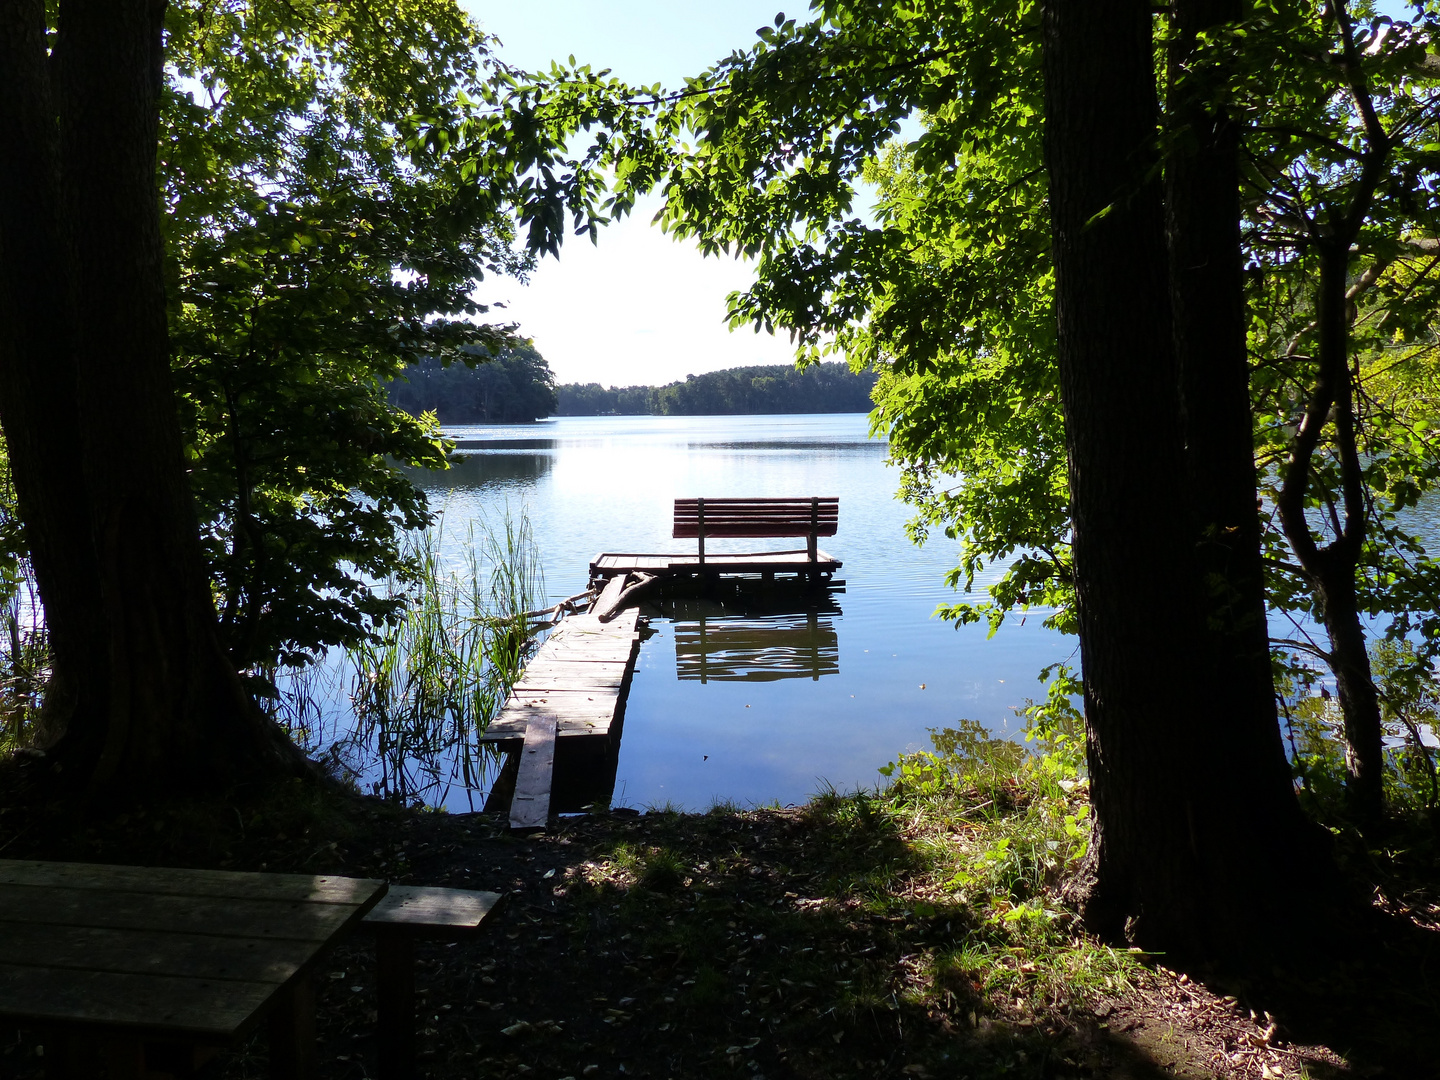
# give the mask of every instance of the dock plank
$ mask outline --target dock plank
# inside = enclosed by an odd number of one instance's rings
[[[581,691],[591,693],[618,693],[624,676],[571,674],[553,674],[535,677],[527,676],[515,685],[514,689],[519,692],[542,693],[553,691]]]
[[[510,828],[542,828],[548,823],[556,739],[558,735],[558,725],[554,714],[537,713],[528,720],[510,816]]]
[[[533,661],[523,671],[520,682],[537,682],[552,678],[580,676],[596,679],[614,680],[618,682],[624,678],[629,665],[623,661],[586,661],[579,667],[573,662],[559,662],[552,659]]]

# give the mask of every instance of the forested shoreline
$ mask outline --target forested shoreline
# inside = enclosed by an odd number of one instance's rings
[[[660,386],[604,387],[597,383],[557,385],[555,416],[636,415],[750,415],[759,414],[868,412],[872,407],[870,395],[878,376],[872,371],[853,372],[844,362],[818,363],[801,369],[791,365],[744,366],[696,375]]]
[[[426,357],[406,366],[385,388],[390,404],[414,417],[433,412],[441,424],[515,423],[542,419],[549,416],[806,414],[868,412],[873,406],[870,396],[879,376],[871,370],[855,372],[842,362],[820,363],[801,368],[790,365],[750,365],[694,375],[660,386],[605,387],[598,383],[556,384],[546,359],[531,345],[523,342],[498,349],[492,357],[484,348],[467,347],[457,360]]]
[[[465,349],[463,359],[446,363],[429,356],[405,367],[387,386],[388,402],[415,417],[433,411],[441,424],[507,423],[532,421],[552,414],[557,400],[553,376],[544,358],[527,342],[496,350],[493,356],[478,348]]]

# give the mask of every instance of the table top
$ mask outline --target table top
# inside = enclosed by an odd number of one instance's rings
[[[381,881],[340,877],[0,860],[0,1016],[37,1023],[90,1024],[224,1041],[244,1035],[264,1013],[268,1004],[386,895]]]

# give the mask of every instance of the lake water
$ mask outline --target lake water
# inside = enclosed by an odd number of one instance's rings
[[[868,437],[865,414],[795,416],[558,418],[530,425],[450,428],[446,432],[470,447],[449,472],[412,474],[444,513],[444,545],[455,554],[473,522],[524,509],[532,522],[551,599],[560,599],[586,588],[589,561],[599,552],[694,552],[694,541],[670,539],[673,499],[688,496],[839,496],[839,531],[820,546],[843,561],[845,589],[820,606],[772,604],[768,608],[687,600],[652,610],[626,709],[614,796],[615,805],[705,808],[722,799],[742,804],[798,803],[828,784],[846,790],[878,783],[877,767],[929,743],[928,730],[971,718],[999,732],[1015,731],[1014,708],[1045,693],[1037,674],[1048,664],[1077,661],[1076,641],[1042,628],[1045,611],[1013,618],[990,640],[983,625],[958,629],[931,617],[938,603],[956,599],[942,577],[957,560],[957,546],[940,535],[918,548],[904,534],[910,509],[894,497],[899,471],[886,465],[886,444]],[[794,541],[707,541],[707,551],[794,547]],[[447,803],[460,809],[468,800],[452,792]]]

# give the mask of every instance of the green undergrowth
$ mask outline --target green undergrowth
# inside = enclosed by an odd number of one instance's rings
[[[1336,697],[1296,677],[1283,685],[1282,718],[1298,792],[1304,811],[1332,834],[1337,862],[1366,893],[1374,891],[1380,905],[1433,927],[1440,927],[1440,887],[1436,881],[1436,868],[1440,863],[1440,748],[1435,744],[1440,730],[1440,671],[1425,666],[1410,643],[1379,641],[1369,650],[1380,696],[1384,739],[1383,778],[1386,812],[1384,820],[1360,825],[1352,815],[1346,791],[1347,774],[1341,709]]]
[[[1054,717],[1030,716],[1034,750],[967,722],[932,734],[933,749],[903,756],[882,770],[891,782],[880,791],[823,792],[801,809],[738,811],[722,804],[704,816],[677,817],[673,830],[651,824],[642,840],[620,839],[569,873],[561,891],[576,903],[576,932],[635,940],[637,949],[688,974],[672,991],[702,1024],[737,996],[800,1041],[845,1036],[834,1025],[903,1032],[908,1018],[955,1025],[956,1033],[993,1044],[995,1030],[1006,1029],[1010,1040],[1041,1031],[1103,995],[1122,994],[1139,978],[1141,956],[1094,942],[1060,897],[1060,884],[1085,853],[1090,826],[1080,739]]]
[[[958,984],[987,998],[1017,999],[1033,1008],[1055,1008],[1102,993],[1128,990],[1138,962],[1135,954],[1099,944],[1080,930],[1077,915],[1062,902],[1059,886],[1086,853],[1090,831],[1088,793],[1083,776],[1083,745],[1075,723],[1031,709],[1029,735],[1040,744],[1036,753],[1011,740],[994,738],[972,721],[932,734],[933,749],[904,756],[884,770],[893,783],[875,799],[824,797],[841,814],[862,801],[873,801],[894,820],[918,864],[910,879],[910,911],[934,918],[944,913],[952,926],[963,920],[965,931],[951,946],[935,951],[935,988],[953,995]],[[902,901],[882,887],[870,889],[866,904],[877,909],[892,908]]]

